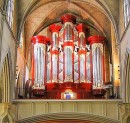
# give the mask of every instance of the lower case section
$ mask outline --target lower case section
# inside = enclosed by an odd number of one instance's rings
[[[32,89],[32,90],[31,94],[32,93],[30,98],[36,98],[53,99],[91,99],[96,97],[98,98],[102,98],[105,94],[106,91],[103,89],[98,89],[92,90],[92,83],[77,83],[67,82],[65,83],[50,83],[46,84],[45,89],[46,90],[40,89]]]
[[[104,89],[93,89],[92,93],[93,93],[94,96],[104,96],[106,92],[106,90]]]

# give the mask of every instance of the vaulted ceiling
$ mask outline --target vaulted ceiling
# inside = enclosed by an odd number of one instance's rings
[[[82,22],[89,26],[92,30],[91,34],[96,33],[103,35],[108,39],[106,40],[111,40],[111,28],[113,28],[117,39],[118,41],[118,26],[117,28],[118,22],[118,9],[119,0],[27,0],[19,0],[18,3],[18,40],[20,37],[21,32],[24,28],[25,35],[25,39],[27,46],[28,46],[30,39],[32,36],[40,33],[43,34],[43,32],[46,36],[44,29],[48,26],[53,23],[59,23],[61,15],[65,14],[66,13],[70,13],[76,16],[77,20],[77,23]]]

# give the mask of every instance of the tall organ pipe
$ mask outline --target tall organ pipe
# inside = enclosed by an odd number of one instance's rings
[[[58,72],[59,68],[58,70],[59,67],[58,62],[59,57],[58,59],[59,55],[58,57],[59,53],[58,50],[59,40],[58,42],[59,33],[60,29],[61,31],[61,26],[57,26],[54,24],[49,27],[49,28],[52,34],[52,38],[51,53],[51,58],[52,56],[51,61],[51,82],[58,82],[58,76],[59,70]]]
[[[81,23],[82,24],[80,24],[75,28],[78,30],[79,44],[78,42],[79,46],[79,64],[80,74],[79,72],[80,77],[78,78],[80,78],[80,82],[86,82],[87,78],[86,77],[86,52],[87,54],[86,47],[86,40],[85,33],[86,33],[88,29],[85,25]]]
[[[31,40],[34,48],[33,52],[34,50],[33,55],[34,53],[33,58],[34,59],[33,62],[34,60],[33,64],[35,65],[31,65],[35,68],[33,68],[33,72],[31,73],[34,73],[32,78],[34,78],[34,86],[39,87],[44,85],[46,81],[45,74],[46,76],[46,70],[45,72],[46,68],[46,63],[45,65],[46,61],[46,46],[49,41],[49,39],[44,36],[42,36],[38,35],[38,36],[31,37],[33,38]]]
[[[104,70],[105,72],[104,67],[104,62],[103,51],[103,47],[105,39],[105,37],[96,35],[94,36],[90,36],[88,39],[89,43],[90,41],[91,48],[91,52],[92,56],[91,54],[92,63],[93,67],[92,65],[93,80],[93,88],[102,88],[105,80],[104,79],[104,74],[105,76]]]
[[[73,77],[74,79],[74,32],[73,28],[76,21],[76,20],[75,16],[68,14],[65,15],[61,17],[61,21],[63,25],[63,31],[64,37],[63,44],[64,52],[63,50],[64,54],[63,56],[64,58],[63,57],[64,62],[64,69],[65,69],[63,74],[64,78],[64,82],[72,82],[74,81]]]

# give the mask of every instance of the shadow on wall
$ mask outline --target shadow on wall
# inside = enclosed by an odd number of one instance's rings
[[[4,117],[2,123],[9,123],[10,122],[9,119],[8,115]]]
[[[130,123],[130,115],[127,119],[127,123]]]

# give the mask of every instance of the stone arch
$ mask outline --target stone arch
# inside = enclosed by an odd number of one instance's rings
[[[87,123],[120,123],[120,121],[116,120],[106,117],[96,115],[84,113],[78,113],[70,112],[67,112],[63,113],[53,113],[41,115],[31,117],[27,118],[17,121],[17,123],[24,123],[22,122],[27,123],[45,123],[50,121],[50,123],[56,121],[72,120],[76,121],[80,121],[80,123],[82,122]]]
[[[122,119],[122,123],[129,123],[130,121],[130,114],[128,113],[129,114],[124,114],[123,118]]]
[[[8,114],[4,116],[2,120],[2,123],[14,123],[14,120],[12,116]]]
[[[11,98],[11,92],[10,94],[11,88],[11,83],[12,75],[11,58],[10,53],[9,51],[5,58],[3,64],[2,71],[1,69],[1,73],[0,77],[1,75],[0,79],[1,77],[0,82],[0,95],[1,99],[0,97],[0,102],[10,102]]]
[[[2,122],[3,123],[9,122],[9,118],[7,114],[3,119]]]
[[[3,110],[4,111],[0,117],[0,123],[14,123],[14,118],[10,110],[11,106],[9,103],[2,103],[1,106],[1,110]]]

